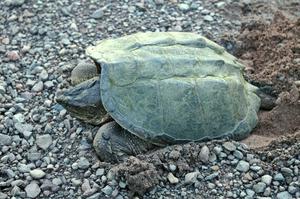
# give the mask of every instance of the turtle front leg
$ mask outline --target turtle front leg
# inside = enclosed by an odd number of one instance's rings
[[[133,155],[137,155],[148,151],[157,147],[157,146],[147,142],[132,134],[121,127],[114,121],[105,124],[100,127],[93,141],[93,145],[100,160],[108,162],[118,162],[123,161],[127,157]]]

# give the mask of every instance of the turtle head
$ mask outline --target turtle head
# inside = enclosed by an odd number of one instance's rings
[[[84,81],[78,84],[71,88],[63,91],[57,94],[56,101],[64,107],[72,116],[77,118],[83,121],[91,124],[98,125],[102,123],[102,120],[106,114],[106,112],[102,104],[100,93],[100,77],[94,77],[94,78]]]

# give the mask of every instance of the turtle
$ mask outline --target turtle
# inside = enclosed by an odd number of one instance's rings
[[[238,140],[246,138],[257,124],[258,120],[257,114],[261,103],[257,87],[247,82],[243,76],[244,65],[239,62],[237,58],[230,54],[222,47],[216,43],[196,33],[184,32],[142,32],[115,38],[110,38],[99,41],[96,45],[87,47],[86,53],[96,64],[80,64],[72,70],[71,77],[72,87],[61,92],[56,96],[56,101],[64,107],[72,116],[92,125],[99,125],[100,127],[94,138],[93,145],[99,158],[104,161],[115,162],[122,161],[129,156],[147,152],[153,149],[169,145],[210,140],[224,138],[230,138]]]

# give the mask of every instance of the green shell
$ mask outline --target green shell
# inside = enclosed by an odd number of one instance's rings
[[[193,141],[231,136],[238,139],[247,136],[257,123],[257,114],[260,104],[260,100],[255,93],[256,88],[245,81],[242,75],[243,66],[237,62],[236,58],[225,51],[223,47],[197,34],[180,32],[156,33],[139,33],[115,39],[103,40],[95,46],[87,48],[87,54],[101,64],[101,96],[104,107],[113,118],[124,128],[143,139],[159,145],[170,143],[179,143],[183,141]]]

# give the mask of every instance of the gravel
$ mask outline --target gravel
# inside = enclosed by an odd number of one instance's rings
[[[181,1],[168,0],[96,1],[60,0],[56,1],[12,0],[0,1],[0,122],[0,198],[111,198],[126,199],[132,197],[133,181],[146,180],[147,168],[133,170],[122,176],[114,175],[110,171],[114,165],[100,162],[92,148],[92,137],[99,128],[79,122],[69,115],[64,108],[55,102],[56,93],[71,86],[70,71],[80,62],[91,64],[91,60],[85,56],[85,48],[98,40],[143,31],[187,31],[196,32],[217,41],[224,32],[237,32],[241,26],[240,18],[225,18],[223,10],[226,6],[231,5],[231,1],[185,0]],[[206,198],[253,198],[257,197],[300,198],[299,183],[299,155],[290,156],[271,163],[267,162],[270,156],[259,156],[237,142],[228,140],[217,142],[209,142],[195,146],[188,151],[188,145],[179,146],[166,153],[150,158],[158,164],[151,163],[159,173],[156,184],[147,190],[143,198],[193,198],[200,195]],[[263,192],[259,191],[263,186],[263,182],[266,186]],[[280,154],[286,154],[282,150]]]

